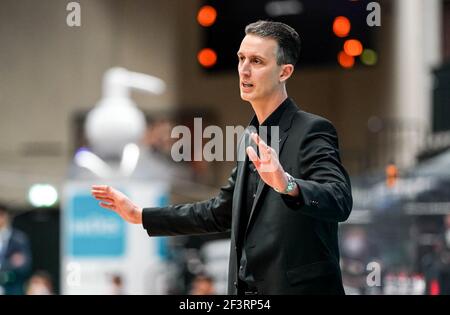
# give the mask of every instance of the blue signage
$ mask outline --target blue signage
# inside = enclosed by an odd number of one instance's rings
[[[115,257],[124,255],[125,249],[125,222],[114,211],[102,208],[98,205],[98,201],[89,194],[74,195],[69,202],[66,215],[65,225],[67,238],[66,249],[71,256],[97,257],[102,256]]]

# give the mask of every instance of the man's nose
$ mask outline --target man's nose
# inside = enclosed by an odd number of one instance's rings
[[[245,62],[244,61],[241,65],[240,63],[239,70],[239,74],[243,76],[249,76],[250,74],[250,72],[249,63]]]

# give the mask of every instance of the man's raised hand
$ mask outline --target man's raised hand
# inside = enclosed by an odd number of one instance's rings
[[[283,168],[280,163],[277,152],[263,141],[257,133],[251,133],[251,140],[255,142],[258,147],[259,153],[259,158],[253,147],[249,146],[246,148],[246,152],[258,172],[261,179],[269,186],[280,191],[284,191],[288,184],[288,178]],[[297,196],[299,193],[298,187],[288,195]]]

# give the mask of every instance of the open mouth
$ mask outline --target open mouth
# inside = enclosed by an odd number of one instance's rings
[[[244,88],[248,88],[253,87],[253,84],[248,83],[244,83],[243,81],[242,85]]]

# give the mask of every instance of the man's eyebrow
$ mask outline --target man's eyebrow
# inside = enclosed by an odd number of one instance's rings
[[[260,59],[265,60],[265,58],[260,55],[254,54],[252,55],[250,55],[249,58],[255,57]],[[237,52],[237,56],[240,56],[245,55],[243,53],[239,52]]]

